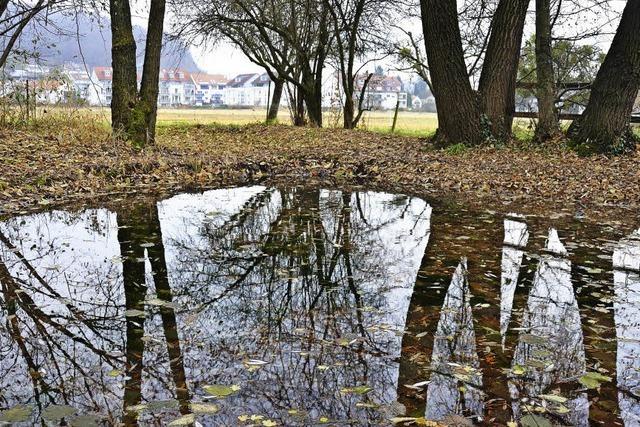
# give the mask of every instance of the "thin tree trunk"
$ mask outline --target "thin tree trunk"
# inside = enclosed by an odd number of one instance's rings
[[[274,86],[267,116],[267,123],[271,123],[276,122],[280,106],[281,99],[284,87],[284,80],[274,80],[273,82]]]
[[[131,130],[133,113],[137,100],[136,45],[132,30],[130,4],[128,0],[110,0],[110,8],[112,39],[112,62],[113,76],[112,85],[113,89],[111,105],[112,121],[112,128],[115,133],[123,133],[128,137]]]
[[[346,129],[351,129],[355,128],[356,124],[354,119],[355,115],[355,105],[353,97],[353,91],[345,90],[345,103],[343,109],[343,127]]]
[[[426,52],[429,64],[437,107],[438,121],[439,126],[435,137],[435,142],[441,145],[447,145],[459,143],[471,145],[476,145],[482,142],[481,134],[480,113],[476,95],[471,86],[464,58],[457,14],[456,0],[420,0]]]
[[[617,31],[611,46],[592,86],[589,104],[581,118],[573,122],[569,130],[572,144],[580,154],[602,153],[618,154],[635,149],[636,139],[630,128],[629,122],[634,103],[640,89],[640,0],[629,0],[626,5]]]
[[[493,136],[501,140],[510,139],[515,109],[515,96],[518,65],[525,21],[528,7],[530,0],[501,0],[493,17],[491,34],[479,83],[480,98],[483,112],[489,121],[490,130]]]
[[[136,144],[141,145],[151,144],[155,142],[155,132],[157,112],[157,104],[159,88],[159,75],[161,60],[163,33],[163,24],[165,13],[165,0],[151,0],[149,16],[149,26],[147,32],[145,54],[139,100],[136,106],[135,129],[132,138]]]
[[[550,0],[536,0],[536,34],[535,41],[537,88],[538,118],[536,133],[536,139],[543,141],[558,135],[560,131],[558,119],[558,113],[555,104],[556,93],[554,69],[552,53],[552,31],[550,11]]]

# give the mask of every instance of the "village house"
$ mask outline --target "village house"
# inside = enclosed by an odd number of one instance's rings
[[[93,74],[95,75],[100,89],[99,98],[99,104],[107,106],[111,104],[112,92],[112,85],[113,75],[111,67],[95,67],[93,70]]]
[[[159,90],[158,105],[161,107],[172,107],[189,106],[195,104],[195,98],[196,86],[191,77],[191,75],[188,71],[181,69],[161,69],[159,77]]]
[[[261,74],[255,73],[249,74],[239,74],[228,82],[224,91],[224,104],[230,106],[255,107],[266,107],[268,103],[270,77],[265,73]]]
[[[195,89],[195,99],[194,104],[197,106],[219,106],[224,104],[224,90],[228,80],[223,75],[217,74],[213,75],[204,73],[192,73],[191,76]]]
[[[374,74],[369,81],[365,90],[364,107],[370,109],[379,109],[386,110],[395,109],[397,104],[402,109],[408,108],[407,101],[407,94],[403,89],[403,84],[399,77],[395,76],[391,76]],[[356,95],[359,96],[362,88],[366,80],[366,75],[358,75],[356,82]]]

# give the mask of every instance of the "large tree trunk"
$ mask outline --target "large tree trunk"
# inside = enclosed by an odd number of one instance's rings
[[[112,67],[113,71],[111,111],[112,115],[112,128],[115,134],[122,133],[128,137],[131,130],[133,113],[137,100],[136,45],[132,29],[130,5],[128,0],[110,0],[110,10],[112,38]]]
[[[135,122],[131,137],[135,143],[142,146],[146,144],[151,144],[155,142],[155,134],[157,111],[157,103],[159,88],[159,74],[161,61],[161,57],[163,33],[163,24],[165,13],[165,0],[151,0],[149,16],[149,22],[154,24],[148,26],[144,62],[142,77],[139,100],[136,106]]]
[[[439,127],[435,137],[435,142],[444,145],[460,143],[471,145],[478,145],[482,140],[481,134],[480,113],[476,95],[471,86],[464,58],[457,14],[456,0],[420,0],[426,52],[429,64],[437,107]]]
[[[284,80],[274,80],[273,83],[273,93],[272,93],[268,112],[267,117],[267,123],[272,123],[277,120],[278,112],[280,107],[281,99],[284,87]]]
[[[317,90],[321,87],[321,73],[319,76],[308,69],[302,73],[302,85],[301,90],[305,103],[310,125],[316,127],[322,127],[322,106],[321,91]],[[318,80],[320,80],[320,84],[318,84]]]
[[[529,0],[501,0],[498,6],[492,21],[492,28],[479,84],[479,92],[482,110],[489,122],[490,129],[493,136],[501,140],[510,139],[515,109],[515,96],[518,65],[524,26]]]
[[[640,86],[640,0],[629,0],[626,5],[617,31],[609,51],[600,69],[592,86],[590,100],[584,114],[572,124],[569,130],[572,145],[580,154],[602,153],[617,154],[635,149],[636,139],[630,129],[630,117]]]
[[[535,41],[536,63],[538,115],[538,121],[536,131],[536,139],[543,141],[560,133],[557,110],[555,104],[556,92],[553,59],[552,54],[552,32],[550,10],[550,0],[536,0],[536,36]]]

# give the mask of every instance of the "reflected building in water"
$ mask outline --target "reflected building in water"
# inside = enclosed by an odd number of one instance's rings
[[[640,425],[640,263],[640,229],[630,236],[622,240],[615,249],[613,256],[615,298],[614,303],[614,312],[617,340],[617,368],[618,402],[620,410],[620,415],[626,426],[633,426]]]
[[[571,280],[571,262],[566,258],[567,252],[560,240],[556,229],[550,229],[546,249],[550,253],[541,257],[528,298],[518,342],[514,355],[512,370],[513,377],[509,385],[516,420],[529,412],[520,405],[530,405],[532,401],[526,402],[520,400],[525,397],[536,399],[539,395],[551,393],[553,387],[559,384],[579,377],[585,373],[586,367],[582,328],[579,310]],[[578,392],[563,404],[568,411],[560,409],[553,416],[570,425],[583,426],[589,425],[589,406],[586,392]]]

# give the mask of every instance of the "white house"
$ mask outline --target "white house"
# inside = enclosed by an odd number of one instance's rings
[[[80,68],[76,67],[66,67],[63,72],[68,79],[69,83],[72,87],[76,98],[84,100],[91,106],[108,105],[108,104],[102,102],[102,85],[93,69],[90,74],[84,67]]]
[[[94,74],[98,83],[99,87],[99,105],[109,106],[111,104],[112,94],[112,87],[113,73],[111,67],[95,67],[92,74]]]
[[[194,105],[196,100],[196,86],[188,71],[180,69],[161,69],[159,77],[159,92],[158,105],[161,107],[173,107]]]
[[[402,82],[399,77],[380,75],[373,75],[367,85],[365,92],[365,98],[364,103],[365,107],[373,109],[395,109],[399,102],[399,108],[403,109],[407,108],[407,94],[403,89]],[[356,86],[356,93],[358,97],[366,79],[366,75],[361,75],[357,77]]]
[[[192,73],[191,76],[192,81],[195,87],[195,106],[215,106],[224,104],[224,90],[228,80],[222,75],[217,74],[215,75],[203,73]]]
[[[226,105],[233,106],[258,107],[266,107],[268,103],[270,78],[266,73],[260,74],[255,73],[251,74],[239,74],[228,82],[224,90],[224,101]]]

